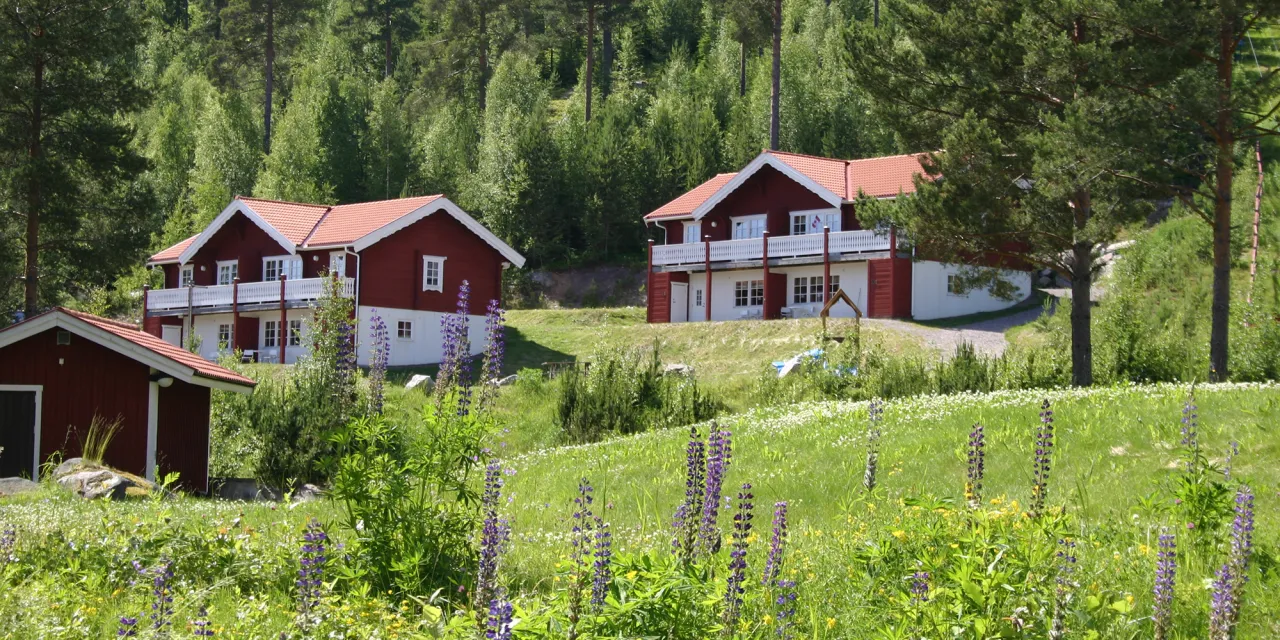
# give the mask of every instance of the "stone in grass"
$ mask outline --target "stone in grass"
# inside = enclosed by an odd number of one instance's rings
[[[413,389],[422,386],[424,389],[430,386],[431,377],[423,374],[414,374],[410,379],[405,386],[406,389]]]
[[[673,363],[665,365],[663,372],[666,375],[679,375],[689,377],[693,376],[695,372],[694,368],[690,365],[681,363]]]
[[[324,493],[323,489],[313,484],[302,484],[293,494],[292,497],[293,502],[309,502],[323,497]]]
[[[125,476],[104,468],[79,470],[56,479],[58,484],[86,499],[96,499],[109,496],[113,499],[123,499],[129,495],[128,489],[137,486],[134,482]]]
[[[56,480],[73,472],[87,468],[99,468],[95,465],[92,465],[79,456],[62,461],[52,472],[52,478]]]
[[[39,489],[39,484],[29,479],[16,477],[9,477],[7,478],[0,478],[0,496],[10,496],[32,491]]]
[[[518,379],[518,374],[513,374],[500,378],[488,380],[488,384],[497,387],[504,387],[515,383]]]

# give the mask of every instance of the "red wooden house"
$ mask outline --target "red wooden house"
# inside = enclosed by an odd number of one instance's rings
[[[923,171],[918,154],[855,160],[842,160],[766,150],[739,172],[718,175],[645,216],[645,221],[665,230],[665,242],[650,245],[647,296],[649,323],[817,316],[829,295],[842,288],[867,316],[926,319],[957,316],[1000,309],[1013,304],[981,290],[963,290],[953,282],[961,266],[920,259],[891,229],[864,229],[854,205],[860,194],[876,198],[894,198],[915,192],[913,177]],[[1019,288],[1018,300],[1030,294],[1030,272],[1007,270],[1004,275]],[[836,305],[832,315],[853,315],[846,305]]]
[[[358,328],[358,363],[368,365],[367,323],[375,312],[387,323],[391,339],[390,365],[423,365],[441,361],[440,319],[455,310],[458,288],[464,280],[470,283],[473,312],[482,312],[488,301],[499,298],[504,267],[524,265],[524,258],[447,198],[438,195],[334,206],[284,202],[245,197],[237,198],[202,232],[152,256],[147,264],[164,271],[164,288],[146,293],[146,330],[174,344],[190,344],[189,337],[198,337],[200,353],[211,360],[223,352],[241,350],[261,361],[291,363],[304,356],[311,306],[321,293],[324,275],[340,277],[343,294],[354,298]],[[473,348],[481,349],[483,323],[472,319]]]
[[[0,331],[0,473],[0,477],[21,476],[38,479],[40,464],[59,451],[67,458],[79,455],[81,444],[95,416],[108,421],[120,420],[120,428],[103,457],[106,464],[154,480],[157,467],[162,475],[177,470],[183,487],[207,492],[208,478],[210,389],[250,393],[255,382],[126,324],[67,309],[57,308]]]

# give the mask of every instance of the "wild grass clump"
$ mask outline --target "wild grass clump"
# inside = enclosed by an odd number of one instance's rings
[[[717,411],[716,404],[699,389],[696,379],[692,374],[664,373],[657,345],[649,349],[613,349],[605,351],[591,363],[589,369],[568,368],[557,377],[556,384],[559,396],[557,422],[565,437],[572,442],[594,442],[608,435],[624,435],[642,432],[650,429],[686,425],[713,417]]]

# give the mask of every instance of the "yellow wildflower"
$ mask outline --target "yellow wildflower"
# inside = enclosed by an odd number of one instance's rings
[[[638,574],[637,570],[632,570],[626,574],[626,578],[629,580],[634,580]]]
[[[836,624],[836,619],[830,616],[827,620],[826,625],[828,629],[833,629]]]
[[[905,539],[905,531],[901,530],[896,530],[892,532],[892,536],[900,540]]]

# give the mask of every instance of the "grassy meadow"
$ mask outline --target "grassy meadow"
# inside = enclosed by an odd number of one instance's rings
[[[750,481],[755,495],[755,528],[746,557],[750,576],[764,565],[773,502],[789,501],[791,534],[783,572],[797,583],[797,635],[816,638],[981,637],[1045,637],[1054,589],[1054,555],[1060,538],[1076,542],[1075,598],[1068,624],[1073,637],[1149,638],[1156,535],[1164,525],[1177,532],[1181,554],[1174,612],[1175,638],[1204,638],[1209,614],[1208,579],[1225,558],[1229,516],[1220,531],[1187,531],[1169,493],[1181,471],[1178,454],[1185,386],[1157,385],[920,397],[886,404],[876,489],[869,494],[862,488],[866,456],[867,403],[830,402],[751,410],[718,421],[734,438],[725,494]],[[152,502],[88,503],[52,490],[0,503],[0,522],[19,531],[13,562],[1,564],[0,636],[20,638],[99,638],[113,635],[117,618],[146,611],[149,590],[128,566],[133,559],[149,566],[163,556],[175,560],[174,618],[193,618],[203,605],[220,637],[276,638],[292,621],[299,535],[307,519],[334,520],[333,506],[324,501],[294,504],[253,504],[182,498]],[[671,554],[671,516],[684,490],[685,430],[671,429],[587,445],[549,448],[508,456],[502,513],[511,522],[511,544],[501,572],[517,603],[517,619],[536,620],[562,592],[570,551],[570,516],[580,477],[594,483],[596,511],[613,530],[618,597],[644,585],[652,564]],[[1280,446],[1280,386],[1225,384],[1198,387],[1200,440],[1208,462],[1221,468],[1229,442],[1239,442],[1232,481],[1248,482],[1256,497],[1255,561],[1236,638],[1270,638],[1279,635],[1280,581],[1275,572],[1280,539]],[[345,638],[458,637],[439,618],[442,593],[398,602],[341,579],[325,605]],[[1052,404],[1057,435],[1044,517],[1024,517],[1032,480],[1033,436],[1045,398]],[[982,508],[964,508],[965,441],[975,421],[986,425],[986,478]],[[767,601],[755,594],[748,601],[739,637],[776,637]],[[911,600],[910,577],[921,570],[931,575],[928,601]],[[518,624],[515,637],[557,637]],[[711,595],[725,588],[722,574],[706,580]],[[516,423],[491,444],[501,457],[501,441],[522,428]],[[330,527],[334,541],[352,540],[353,532]],[[727,536],[731,509],[724,508],[719,522]],[[344,576],[339,551],[332,577]]]

